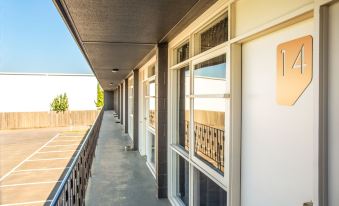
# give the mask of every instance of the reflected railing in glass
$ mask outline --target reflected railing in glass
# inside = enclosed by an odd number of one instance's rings
[[[195,122],[194,125],[195,142],[194,147],[194,151],[197,157],[198,157],[217,169],[218,170],[223,173],[224,171],[224,141],[225,139],[224,130],[223,130],[206,125]],[[185,135],[185,149],[189,151],[189,141],[188,132],[186,132]],[[186,131],[188,131],[189,125],[189,121],[185,122]]]
[[[154,128],[155,128],[155,110],[149,110],[149,125]]]

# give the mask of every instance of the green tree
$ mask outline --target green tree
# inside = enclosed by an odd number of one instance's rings
[[[57,113],[59,112],[63,112],[67,111],[69,106],[68,102],[68,98],[65,92],[63,95],[61,94],[54,98],[50,106],[51,106],[51,111],[56,111]]]
[[[102,108],[104,104],[104,92],[100,85],[99,84],[98,82],[97,87],[97,101],[95,101],[95,104],[97,108]]]

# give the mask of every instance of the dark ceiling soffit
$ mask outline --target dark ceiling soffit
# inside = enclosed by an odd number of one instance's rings
[[[171,41],[173,38],[181,32],[199,16],[204,12],[218,0],[198,0],[194,5],[184,16],[170,31],[159,41],[159,43],[163,43]]]
[[[148,46],[153,46],[157,44],[155,43],[146,43],[130,42],[115,42],[99,41],[83,41],[84,44],[112,44],[127,45],[133,45]]]
[[[123,80],[127,78],[128,78],[133,75],[133,71],[136,70],[140,69],[143,65],[151,59],[156,53],[157,46],[153,46],[155,47],[147,54],[146,55],[133,69],[130,73],[125,76],[121,82],[125,81]]]
[[[159,41],[159,43],[163,43],[171,41],[173,38],[181,32],[199,16],[209,8],[210,6],[214,4],[217,0],[198,0],[194,5],[185,15],[165,36]],[[137,64],[134,68],[131,73],[128,74],[124,79],[129,77],[133,74],[133,70],[137,70],[139,69],[156,54],[157,46],[157,44],[153,44],[151,43],[148,45],[155,45],[155,47]]]
[[[199,0],[173,28],[158,42],[161,43],[168,42],[171,40],[178,34],[186,28],[191,22],[205,11],[218,0]],[[98,80],[98,78],[96,74],[91,63],[90,62],[79,35],[72,21],[69,13],[65,10],[64,5],[60,0],[53,0],[53,1],[62,17],[67,26],[76,42],[78,46],[81,50],[92,71]],[[138,43],[141,45],[154,45],[155,47],[135,66],[133,70],[137,70],[151,58],[156,54],[157,44],[153,43]],[[139,44],[134,42],[101,42],[99,43],[116,44]],[[85,43],[98,43],[94,42],[88,41]],[[129,74],[126,76],[128,77],[131,75]]]
[[[156,54],[156,50],[157,46],[156,44],[154,47],[142,60],[135,66],[133,70],[137,70],[139,69],[148,61]]]
[[[58,11],[59,12],[72,35],[77,44],[90,67],[98,82],[100,85],[100,83],[96,74],[90,62],[81,42],[81,40],[70,17],[70,16],[66,10],[61,2],[63,0],[52,0]]]

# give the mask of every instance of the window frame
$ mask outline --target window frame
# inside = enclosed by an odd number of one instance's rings
[[[132,139],[134,138],[133,135],[134,125],[133,127],[134,110],[135,109],[133,104],[134,96],[134,77],[132,74],[128,79],[128,92],[128,112],[128,133]]]
[[[231,154],[230,147],[232,136],[232,118],[233,113],[231,96],[232,90],[231,66],[230,31],[230,27],[231,21],[228,6],[223,0],[213,5],[212,9],[199,17],[180,34],[169,43],[168,62],[169,68],[168,81],[169,85],[168,94],[169,99],[168,110],[169,114],[168,119],[168,143],[169,147],[168,152],[168,159],[169,165],[168,169],[169,197],[170,202],[174,205],[183,205],[180,198],[176,197],[176,173],[177,169],[176,164],[176,155],[179,155],[187,161],[188,161],[190,170],[189,173],[189,193],[190,205],[193,205],[193,189],[194,169],[198,170],[204,174],[227,192],[227,202],[229,202],[229,190],[230,168],[225,167],[230,165]],[[184,66],[189,66],[190,72],[190,94],[186,97],[190,99],[190,120],[194,119],[193,114],[193,98],[199,96],[204,98],[215,97],[229,99],[229,116],[225,116],[225,134],[224,162],[224,174],[223,176],[200,160],[193,161],[192,156],[195,152],[188,152],[177,144],[177,140],[178,122],[178,90],[171,87],[177,85],[178,73],[176,70],[186,67]],[[218,56],[218,54],[226,54],[226,80],[229,84],[227,93],[215,95],[193,95],[194,85],[193,80],[193,72],[195,64],[212,58]],[[210,25],[226,13],[228,20],[228,40],[225,42],[201,53],[195,55],[195,34]],[[176,55],[176,49],[188,41],[189,43],[189,59],[177,64]],[[190,135],[190,150],[194,150],[193,143],[191,136],[193,133],[193,126],[190,126],[189,137]],[[227,129],[226,122],[229,122]],[[194,124],[192,120],[190,124]],[[226,135],[226,130],[229,134]]]
[[[157,147],[157,143],[156,126],[157,122],[155,122],[154,129],[151,125],[149,121],[149,114],[150,108],[149,110],[150,100],[153,97],[156,103],[156,90],[154,96],[149,95],[150,83],[154,82],[155,85],[156,83],[156,74],[149,76],[149,70],[154,67],[155,67],[155,63],[152,63],[146,67],[144,71],[144,77],[143,84],[146,84],[147,88],[146,91],[144,108],[146,113],[145,128],[146,154],[147,158],[146,164],[149,168],[153,176],[156,177],[157,157],[157,152],[158,148]],[[152,151],[148,151],[149,147],[146,145],[150,142],[149,138],[150,138],[148,133],[152,133],[150,134],[154,136],[154,148],[155,152],[154,157],[154,165],[152,165],[152,163],[148,161],[148,156],[149,152],[151,155]],[[155,111],[156,113],[156,109],[155,107]]]

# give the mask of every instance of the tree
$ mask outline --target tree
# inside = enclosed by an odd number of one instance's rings
[[[51,111],[56,111],[57,113],[59,112],[63,112],[67,111],[69,106],[68,102],[68,98],[65,92],[63,95],[61,94],[54,98],[50,106],[51,106]]]
[[[104,104],[104,92],[100,85],[99,84],[98,82],[97,87],[97,101],[95,101],[95,104],[97,108],[102,108]]]

